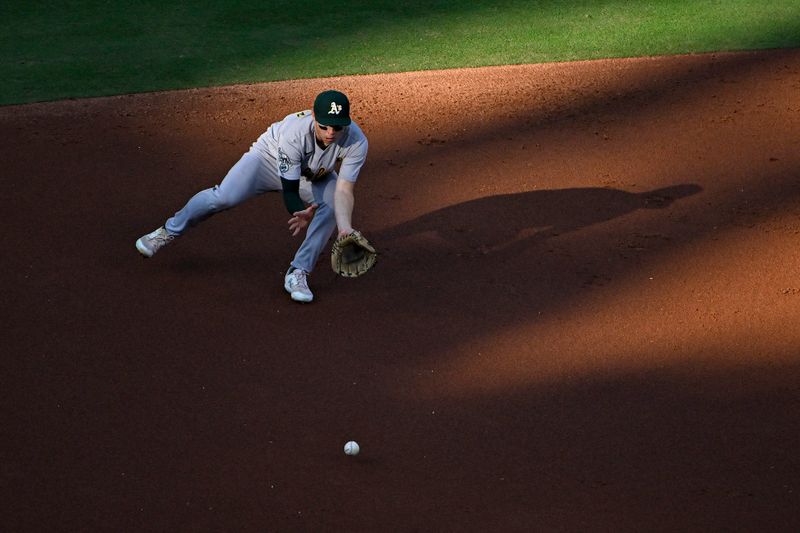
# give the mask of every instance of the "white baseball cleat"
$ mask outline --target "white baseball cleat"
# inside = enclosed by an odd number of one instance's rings
[[[146,257],[151,257],[161,248],[176,238],[176,236],[169,234],[163,226],[142,237],[136,241],[136,247],[139,252]]]
[[[294,269],[286,273],[284,287],[294,301],[305,303],[311,302],[313,299],[313,295],[308,286],[307,281],[307,277],[308,273],[300,269]]]

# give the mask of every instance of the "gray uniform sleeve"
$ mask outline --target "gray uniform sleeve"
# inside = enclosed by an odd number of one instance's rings
[[[368,140],[364,137],[357,143],[351,146],[346,155],[343,157],[339,171],[339,178],[352,182],[356,181],[363,165],[366,160],[368,149]]]

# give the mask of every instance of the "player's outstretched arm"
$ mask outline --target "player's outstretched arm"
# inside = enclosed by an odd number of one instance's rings
[[[335,214],[339,235],[345,235],[353,232],[352,223],[352,214],[354,206],[354,194],[355,182],[348,181],[340,178],[337,181],[334,196],[334,202]]]

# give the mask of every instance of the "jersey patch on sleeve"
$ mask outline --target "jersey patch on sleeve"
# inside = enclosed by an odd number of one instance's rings
[[[278,151],[278,156],[279,170],[281,173],[285,173],[289,171],[290,161],[288,156],[279,146]]]

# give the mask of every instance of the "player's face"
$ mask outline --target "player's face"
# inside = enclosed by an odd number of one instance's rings
[[[326,146],[327,146],[335,142],[342,134],[344,128],[341,126],[325,126],[315,121],[315,130],[317,139]]]

